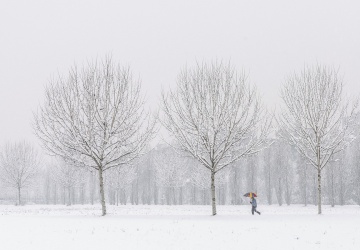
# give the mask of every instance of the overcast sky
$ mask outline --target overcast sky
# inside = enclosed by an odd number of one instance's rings
[[[43,101],[44,87],[50,78],[58,73],[65,74],[74,63],[81,64],[96,57],[101,57],[111,52],[114,59],[130,66],[135,74],[141,76],[143,88],[147,93],[148,104],[152,106],[157,105],[162,86],[172,86],[180,69],[186,65],[192,65],[195,61],[228,60],[239,69],[244,68],[249,74],[252,83],[256,84],[266,103],[271,106],[279,100],[279,89],[286,75],[302,68],[304,64],[313,64],[317,62],[339,67],[347,84],[347,90],[354,94],[360,94],[360,1],[323,1],[309,0],[293,1],[289,0],[205,1],[164,1],[103,1],[86,0],[32,1],[0,0],[0,145],[8,141],[27,140],[36,142],[31,126],[32,113]]]

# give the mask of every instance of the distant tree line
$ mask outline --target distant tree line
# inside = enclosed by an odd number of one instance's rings
[[[275,114],[266,110],[256,89],[250,83],[246,74],[223,62],[203,63],[181,71],[173,88],[162,94],[159,114],[153,115],[147,110],[141,92],[140,80],[134,78],[129,68],[115,63],[110,56],[79,68],[75,66],[65,75],[51,81],[45,90],[45,101],[34,115],[33,128],[49,158],[40,159],[34,147],[26,142],[4,145],[0,152],[0,197],[2,203],[77,204],[101,203],[102,215],[106,215],[106,202],[111,205],[140,204],[173,205],[193,204],[212,205],[212,214],[216,216],[216,204],[242,205],[246,201],[242,194],[250,191],[258,194],[260,203],[287,205],[298,203],[317,205],[321,215],[321,204],[339,205],[360,204],[360,146],[357,101],[352,102],[343,92],[343,80],[334,68],[318,65],[308,67],[287,77],[281,90],[283,104]],[[169,135],[166,141],[150,147],[150,142],[160,127],[166,128]]]
[[[317,174],[294,148],[279,139],[268,148],[253,156],[230,166],[217,182],[216,197],[219,205],[237,205],[248,204],[247,200],[242,195],[249,190],[253,190],[259,194],[258,202],[262,204],[281,205],[301,204],[308,205],[317,205]],[[211,205],[211,199],[209,185],[209,172],[202,172],[195,160],[187,159],[179,162],[178,171],[183,171],[182,175],[170,177],[171,170],[160,170],[156,158],[174,150],[167,145],[161,144],[142,157],[138,163],[130,167],[131,171],[124,170],[128,175],[118,173],[105,175],[105,197],[109,204],[113,205],[138,204],[161,205]],[[61,162],[55,163],[43,164],[30,186],[23,189],[21,197],[23,204],[61,204],[65,205],[84,204],[96,204],[100,202],[99,189],[97,183],[98,177],[96,171],[77,170],[83,174],[68,175],[64,172],[53,174],[55,169],[62,169]],[[359,148],[360,142],[357,138],[346,150],[331,161],[323,176],[323,204],[335,206],[335,205],[360,204],[360,159]],[[18,204],[17,190],[5,182],[1,181],[0,199],[2,204]],[[72,183],[73,177],[82,176]],[[170,161],[168,153],[164,161]],[[174,158],[178,157],[174,151]],[[170,165],[165,166],[171,169]],[[158,173],[162,171],[166,173]]]

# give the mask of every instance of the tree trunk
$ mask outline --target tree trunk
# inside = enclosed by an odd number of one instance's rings
[[[318,191],[317,184],[317,176],[315,175],[313,179],[313,203],[316,207],[317,203],[318,192],[317,189]]]
[[[83,183],[81,186],[81,204],[84,205],[85,201],[85,188]]]
[[[71,204],[71,189],[72,188],[68,187],[68,201],[67,206],[70,206]]]
[[[268,166],[269,170],[268,171],[268,194],[267,192],[268,204],[271,205],[272,205],[272,194],[271,190],[272,192],[271,187],[271,173],[270,166]]]
[[[71,204],[76,204],[77,202],[77,198],[76,200],[77,197],[75,191],[76,191],[74,187],[72,187],[71,190],[72,195],[71,196],[72,199]]]
[[[100,190],[100,198],[102,209],[102,216],[105,216],[106,214],[105,196],[104,188],[103,175],[103,169],[101,168],[99,168],[99,174]]]
[[[116,193],[116,206],[119,206],[119,196],[120,190],[121,189],[117,188]]]
[[[321,206],[321,170],[322,169],[318,168],[318,214],[321,214],[322,213]]]
[[[202,203],[201,204],[203,205],[207,205],[206,198],[206,189],[203,189],[202,192],[203,193],[202,196]]]
[[[344,179],[343,173],[344,175],[343,171],[345,171],[341,168],[340,167],[339,174],[339,182],[340,186],[339,191],[339,198],[340,204],[342,207],[345,203],[345,190],[344,181],[343,177]],[[340,162],[341,166],[343,165]]]
[[[158,192],[155,180],[153,186],[154,184],[154,204],[157,205],[158,205]]]
[[[283,202],[282,193],[283,193],[282,186],[282,181],[280,177],[278,180],[277,195],[278,202],[279,206],[282,206]]]
[[[334,183],[334,166],[331,165],[330,168],[331,166],[331,206],[334,207],[335,205],[335,192],[334,188],[335,190]]]
[[[180,190],[179,197],[179,205],[183,205],[183,187],[180,187],[180,188],[179,192]]]
[[[127,203],[127,199],[126,190],[124,187],[122,194],[123,192],[123,204],[126,205]]]
[[[166,200],[165,198],[166,204],[165,202],[166,205],[170,205],[170,187],[166,187],[165,190],[165,194]]]
[[[19,207],[21,204],[21,189],[22,188],[18,187],[18,201]]]
[[[92,206],[94,203],[94,194],[95,192],[94,188],[95,190],[94,179],[95,179],[94,176],[93,172],[90,172],[90,176],[91,174],[90,179],[90,202]]]
[[[58,204],[57,203],[57,187],[55,183],[54,185],[54,205]]]
[[[237,180],[236,168],[234,166],[233,171],[234,171],[233,178],[234,176],[232,183],[232,197],[231,197],[232,199],[231,204],[233,205],[237,205],[238,197]]]
[[[221,189],[219,186],[215,191],[216,194],[217,191],[217,195],[215,194],[215,197],[217,198],[217,202],[218,202],[220,206],[221,204]]]
[[[306,207],[307,205],[307,167],[305,164],[304,171],[304,203]]]
[[[171,188],[173,189],[173,201],[174,201],[173,203],[174,205],[178,205],[177,197],[176,192],[177,194],[176,189],[175,187]]]
[[[132,205],[138,205],[138,180],[136,179],[132,184],[131,197],[131,201]]]
[[[216,214],[216,206],[215,189],[215,172],[212,171],[211,174],[211,188],[212,204],[212,215],[215,216]]]

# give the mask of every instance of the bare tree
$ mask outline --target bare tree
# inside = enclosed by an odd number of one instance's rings
[[[40,159],[35,149],[28,143],[24,142],[10,144],[6,144],[3,150],[0,154],[0,177],[3,183],[8,186],[17,190],[18,196],[18,204],[22,205],[21,194],[22,189],[26,188],[33,184],[34,179],[38,172],[40,165]]]
[[[350,143],[353,138],[353,129],[352,122],[354,119],[357,104],[351,105],[343,97],[343,82],[339,75],[338,70],[318,65],[313,67],[307,67],[299,74],[295,73],[288,77],[282,89],[282,98],[285,104],[282,115],[279,119],[279,123],[290,143],[294,145],[297,149],[304,157],[317,171],[317,193],[318,213],[321,214],[321,175],[322,171],[333,155],[342,150]]]
[[[91,63],[79,70],[76,66],[71,68],[68,77],[60,77],[52,81],[46,89],[45,102],[38,113],[34,115],[34,129],[36,134],[42,142],[44,147],[50,154],[59,156],[78,165],[94,169],[98,172],[102,210],[102,215],[106,214],[103,172],[109,169],[118,167],[130,163],[140,155],[153,133],[154,122],[150,122],[149,115],[144,112],[143,101],[140,95],[140,81],[133,78],[129,68],[114,64],[110,57],[100,62]]]
[[[256,153],[264,143],[269,123],[264,117],[264,111],[254,88],[251,88],[247,82],[247,77],[242,73],[236,73],[231,66],[216,62],[210,65],[205,64],[199,65],[192,69],[185,69],[179,74],[175,91],[170,90],[168,95],[163,94],[162,99],[164,114],[162,121],[164,125],[180,146],[179,148],[191,155],[200,162],[202,166],[210,171],[211,184],[212,214],[216,216],[215,185],[215,174],[243,157]]]

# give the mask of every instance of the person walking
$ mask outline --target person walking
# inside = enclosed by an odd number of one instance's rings
[[[252,196],[251,199],[250,203],[252,204],[252,209],[251,211],[253,216],[255,211],[257,213],[260,215],[261,213],[258,211],[257,211],[256,207],[257,209],[257,202],[255,198],[255,197]]]

